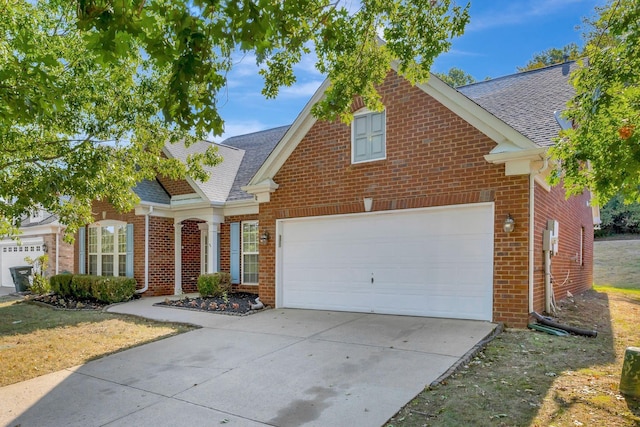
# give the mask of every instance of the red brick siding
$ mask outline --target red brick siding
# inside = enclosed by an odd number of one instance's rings
[[[534,310],[541,312],[545,310],[544,268],[543,232],[547,227],[547,220],[556,219],[559,224],[559,249],[557,255],[551,257],[551,268],[553,288],[556,300],[565,299],[568,290],[573,294],[577,294],[592,287],[593,279],[592,273],[593,263],[593,222],[591,206],[587,206],[591,196],[586,192],[578,196],[574,196],[566,200],[564,189],[560,186],[555,187],[549,192],[536,184],[535,193],[535,225]],[[584,228],[583,256],[582,265],[579,261],[581,228]]]
[[[386,112],[386,160],[351,165],[351,132],[349,127],[341,123],[316,122],[273,179],[281,186],[271,196],[271,201],[260,205],[260,228],[275,236],[275,220],[283,218],[363,212],[363,197],[373,197],[373,210],[400,209],[495,201],[494,320],[505,322],[511,326],[525,326],[527,310],[527,262],[528,176],[504,176],[504,167],[490,164],[482,157],[496,146],[493,141],[419,89],[413,87],[392,72],[380,89]],[[275,238],[267,244],[261,246],[259,294],[265,303],[275,304]],[[502,232],[502,223],[509,212],[516,221],[516,230],[508,235]]]
[[[201,273],[201,232],[197,225],[205,221],[183,220],[182,235],[182,289],[184,293],[197,292],[197,280]]]
[[[172,295],[175,291],[175,268],[174,245],[175,240],[174,227],[174,220],[170,218],[164,218],[149,216],[149,290],[143,295],[147,296],[164,295]],[[134,226],[135,241],[134,252],[134,274],[138,282],[139,286],[144,283],[144,217],[139,217],[142,221],[142,225],[138,227],[139,231],[136,231],[136,226]],[[137,239],[140,234],[141,240]]]
[[[173,219],[149,216],[149,290],[144,294],[148,296],[159,295],[174,294],[174,234]],[[145,216],[136,216],[134,211],[119,213],[108,203],[95,200],[92,207],[95,222],[105,219],[122,221],[133,225],[134,239],[134,275],[139,289],[144,286],[145,258],[144,248],[145,238]],[[74,273],[79,271],[78,257],[79,255],[77,234],[74,246]],[[85,255],[85,264],[89,257]]]
[[[157,179],[164,188],[169,194],[171,196],[190,194],[197,193],[186,180],[174,180],[159,176],[158,175]]]

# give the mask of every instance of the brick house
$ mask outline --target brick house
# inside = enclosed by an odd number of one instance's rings
[[[316,120],[310,113],[311,106],[324,95],[325,81],[292,125],[228,139],[218,146],[224,162],[212,171],[209,182],[171,181],[161,178],[141,183],[134,190],[142,200],[133,212],[118,215],[107,203],[95,202],[96,222],[79,231],[77,263],[79,273],[134,275],[146,296],[193,292],[198,274],[213,271],[229,271],[237,288],[258,293],[262,301],[273,306],[474,319],[504,322],[513,327],[525,327],[530,310],[544,311],[551,300],[592,287],[593,224],[598,221],[598,210],[590,206],[589,192],[566,199],[562,186],[551,188],[545,181],[549,168],[547,150],[563,124],[553,113],[561,111],[573,92],[567,80],[574,63],[567,63],[469,85],[455,91],[434,76],[426,84],[412,86],[392,70],[379,89],[385,108],[383,112],[369,112],[358,98],[353,103],[354,120],[351,125]],[[190,147],[166,146],[165,155],[181,159],[210,143],[202,142]]]

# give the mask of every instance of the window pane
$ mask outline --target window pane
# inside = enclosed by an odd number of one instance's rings
[[[101,228],[101,233],[102,253],[114,253],[114,240],[115,226],[106,226]]]
[[[126,238],[127,237],[126,230],[126,225],[121,225],[123,226],[118,226],[118,252],[120,253],[124,253],[126,254],[127,243]]]
[[[259,267],[257,254],[244,254],[243,273],[243,283],[258,283],[258,267]]]
[[[242,248],[244,253],[250,252],[251,253],[258,253],[258,223],[243,223],[243,235]]]
[[[118,261],[118,275],[123,277],[126,276],[126,254],[122,254],[118,256],[119,263]]]
[[[97,242],[98,242],[97,238],[98,228],[94,227],[90,227],[88,230],[88,252],[91,253],[97,253]]]
[[[113,276],[113,269],[114,267],[113,262],[114,258],[113,255],[103,255],[101,256],[102,264],[102,270],[101,275],[104,276]]]
[[[89,265],[88,274],[92,275],[96,275],[98,274],[97,269],[97,255],[89,255]]]

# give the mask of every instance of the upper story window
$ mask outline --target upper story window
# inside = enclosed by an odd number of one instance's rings
[[[356,113],[351,125],[352,129],[352,163],[358,163],[384,159],[386,158],[386,120],[385,111],[381,112],[374,112],[364,109],[362,112]]]

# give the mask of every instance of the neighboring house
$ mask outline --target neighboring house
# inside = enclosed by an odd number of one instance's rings
[[[25,260],[26,256],[34,259],[46,253],[49,259],[46,274],[48,276],[66,271],[72,272],[74,268],[73,246],[63,241],[65,227],[58,222],[58,217],[40,209],[24,219],[20,227],[20,234],[16,240],[8,239],[0,240],[0,286],[13,288],[14,284],[10,272],[10,268],[29,265]]]
[[[530,310],[543,311],[553,291],[558,298],[590,288],[592,281],[593,224],[598,210],[590,206],[590,193],[565,199],[563,187],[552,188],[544,181],[550,170],[547,151],[561,128],[553,113],[563,109],[573,92],[568,80],[572,62],[470,85],[454,90],[432,75],[428,83],[413,87],[392,70],[379,89],[385,109],[381,113],[367,111],[360,99],[353,100],[354,122],[350,125],[316,120],[310,113],[311,106],[324,95],[326,81],[291,126],[231,138],[217,146],[225,162],[214,169],[208,182],[157,180],[143,182],[133,190],[142,198],[135,211],[119,215],[105,202],[95,202],[96,222],[81,230],[77,241],[79,273],[133,275],[146,295],[164,295],[195,291],[198,274],[214,271],[228,271],[238,289],[256,292],[271,306],[475,319],[506,322],[511,327],[525,327]],[[545,275],[544,233],[549,227],[557,230],[556,254],[550,258],[550,274]],[[188,148],[167,145],[165,155],[184,160],[190,152],[204,149],[209,143],[201,142]],[[553,289],[545,293],[545,277]]]

